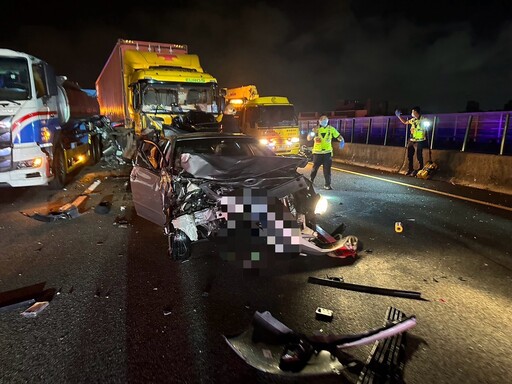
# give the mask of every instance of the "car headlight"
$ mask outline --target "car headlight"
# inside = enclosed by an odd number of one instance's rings
[[[322,214],[326,212],[327,211],[328,203],[327,199],[324,197],[320,195],[318,201],[316,202],[315,209],[315,214]]]

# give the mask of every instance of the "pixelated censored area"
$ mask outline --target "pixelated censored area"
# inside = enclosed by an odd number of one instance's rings
[[[279,199],[268,196],[266,190],[245,188],[232,195],[221,197],[221,210],[226,213],[227,220],[224,227],[220,229],[217,239],[219,254],[223,259],[236,262],[242,269],[259,269],[273,267],[277,261],[288,260],[298,255],[300,250],[301,231],[295,218]]]

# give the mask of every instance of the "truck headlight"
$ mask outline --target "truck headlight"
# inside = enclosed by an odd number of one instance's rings
[[[16,162],[16,168],[19,169],[35,168],[39,168],[43,163],[43,158],[39,157],[37,157],[32,159]]]
[[[320,195],[318,200],[316,203],[314,212],[316,213],[314,214],[322,214],[326,212],[328,206],[328,202],[326,198]]]

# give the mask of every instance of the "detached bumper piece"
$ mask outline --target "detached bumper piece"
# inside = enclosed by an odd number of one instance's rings
[[[396,335],[403,333],[416,325],[416,320],[415,316],[404,317],[402,313],[399,320],[388,320],[383,327],[369,329],[361,333],[353,334],[329,334],[319,333],[309,336],[294,331],[272,316],[270,312],[255,312],[251,327],[243,333],[233,337],[225,337],[226,343],[247,363],[260,371],[280,375],[303,375],[340,374],[346,367],[338,357],[341,350],[364,345],[369,345],[377,341],[384,341],[390,338],[396,340]],[[383,355],[388,359],[394,359],[394,356]]]
[[[68,209],[64,211],[53,212],[53,211],[46,214],[41,214],[36,212],[32,215],[22,212],[21,213],[26,216],[42,222],[55,222],[61,220],[66,220],[75,218],[81,215],[80,214],[77,207],[73,206]]]
[[[403,378],[404,360],[406,344],[406,331],[386,339],[376,341],[360,374],[358,379],[357,384],[366,384],[403,383]],[[387,311],[385,324],[395,321],[400,321],[406,317],[404,313],[393,307],[389,307]]]

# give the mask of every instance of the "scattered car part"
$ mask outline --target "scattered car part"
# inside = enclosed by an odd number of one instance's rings
[[[333,317],[333,311],[331,310],[320,307],[318,307],[315,312],[316,319],[323,321],[329,322],[332,321]]]
[[[49,305],[49,301],[41,301],[35,303],[31,306],[21,313],[22,316],[28,318],[32,318],[37,317],[37,315],[41,312]]]
[[[95,210],[94,208],[95,213],[102,214],[107,214],[110,212],[111,206],[112,205],[110,201],[101,201],[97,206],[96,204]]]
[[[369,286],[347,283],[343,281],[337,281],[330,279],[324,279],[310,276],[308,279],[308,283],[316,284],[321,285],[350,290],[374,294],[407,298],[419,300],[428,301],[422,297],[420,292],[392,289]]]
[[[322,334],[307,336],[294,331],[272,316],[270,312],[255,312],[252,323],[248,330],[234,337],[224,337],[229,346],[247,363],[258,370],[269,373],[281,375],[311,375],[339,373],[345,368],[338,358],[339,352],[344,349],[370,344],[378,340],[382,340],[407,331],[417,325],[415,316],[405,317],[399,320],[389,322],[384,326],[372,329],[359,334],[344,335]]]
[[[362,369],[358,378],[357,384],[384,383],[402,383],[403,369],[404,368],[403,359],[406,347],[406,333],[400,333],[384,340],[380,340],[376,341],[368,357],[365,365]],[[401,320],[407,316],[401,311],[393,307],[389,307],[386,313],[385,324],[389,322]]]
[[[31,305],[35,303],[35,299],[28,299],[26,300],[20,301],[15,303],[3,306],[0,306],[0,313],[7,312],[16,309],[22,308],[26,308]]]
[[[56,211],[51,211],[46,215],[36,212],[32,215],[22,212],[21,213],[26,216],[35,219],[39,221],[48,222],[54,222],[60,220],[71,219],[80,216],[79,208],[80,206],[96,188],[101,182],[100,180],[96,180],[81,194],[72,202],[66,204],[62,206]]]

